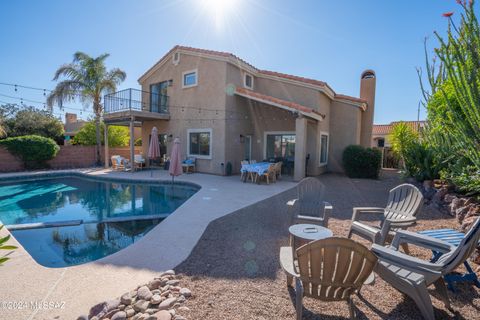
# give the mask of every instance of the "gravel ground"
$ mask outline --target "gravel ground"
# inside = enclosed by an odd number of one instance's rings
[[[285,206],[285,200],[292,197],[292,192],[287,192],[275,199],[263,201],[254,207],[246,208],[211,223],[187,260],[176,268],[184,285],[192,290],[194,296],[187,304],[191,311],[183,315],[190,319],[295,319],[295,312],[293,302],[294,292],[286,288],[286,278],[280,267],[278,256],[280,246],[288,244],[288,226],[290,222]],[[397,176],[393,174],[384,175],[381,180],[353,180],[339,175],[327,174],[320,177],[325,186],[325,199],[331,202],[334,207],[333,217],[328,224],[335,236],[347,236],[353,206],[385,206],[388,190],[401,183]],[[374,285],[363,286],[361,296],[355,296],[354,301],[357,308],[357,319],[422,319],[419,311],[413,301],[399,292],[377,277]],[[459,284],[455,293],[449,292],[454,312],[446,310],[435,292],[431,293],[437,319],[479,319],[480,303],[480,290],[470,284]],[[323,302],[309,298],[304,298],[303,319],[335,319],[348,318],[348,308],[345,302]],[[437,212],[425,212],[420,215],[418,225],[412,230],[419,230],[449,227],[458,228],[455,219]],[[411,246],[412,254],[425,258],[430,257],[430,252]],[[366,241],[355,238],[364,244],[369,245]]]

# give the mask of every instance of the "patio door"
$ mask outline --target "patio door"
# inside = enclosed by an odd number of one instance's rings
[[[150,85],[150,111],[152,112],[156,112],[158,113],[164,111],[164,110],[166,106],[166,93],[168,85],[168,81],[164,81],[162,82]]]
[[[252,154],[251,156],[252,150],[252,137],[251,135],[247,135],[246,137],[245,135],[245,139],[244,148],[245,146],[244,153],[244,160],[248,160],[249,162],[252,158]]]
[[[293,174],[294,163],[295,153],[295,134],[291,133],[267,133],[265,142],[266,146],[266,160],[271,162],[275,162],[282,161],[285,173],[289,174]]]

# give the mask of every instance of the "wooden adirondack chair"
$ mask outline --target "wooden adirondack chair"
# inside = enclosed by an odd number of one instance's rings
[[[298,261],[293,261],[292,247],[282,247],[280,251],[280,262],[287,275],[287,285],[291,287],[293,279],[295,279],[296,305],[297,320],[302,320],[303,295],[325,301],[346,301],[349,306],[350,317],[354,320],[355,314],[354,305],[350,295],[358,292],[373,270],[377,262],[375,255],[364,246],[350,239],[333,237],[311,242],[297,249],[296,254]]]
[[[330,203],[324,201],[324,195],[325,187],[318,178],[309,177],[304,179],[298,184],[297,191],[298,191],[297,198],[286,202],[290,212],[292,212],[293,223],[310,223],[320,225],[324,227],[328,227],[328,220],[333,209]]]
[[[403,184],[394,188],[390,191],[387,205],[385,208],[367,207],[359,207],[353,208],[352,222],[348,236],[349,239],[354,233],[377,244],[384,245],[388,238],[393,238],[396,230],[408,228],[416,223],[416,216],[420,210],[423,204],[423,195],[416,187],[410,184]],[[380,226],[373,226],[360,221],[361,213],[374,213],[381,214]],[[406,246],[404,248],[408,250]]]
[[[480,218],[478,218],[459,245],[456,247],[448,243],[435,238],[408,231],[399,230],[396,234],[391,247],[382,247],[373,243],[372,250],[378,257],[379,261],[374,271],[388,283],[401,292],[408,295],[415,301],[423,316],[427,320],[435,320],[434,311],[427,287],[433,284],[439,293],[446,307],[450,309],[450,304],[445,284],[442,278],[453,271],[467,259],[474,251],[480,238]],[[398,251],[399,246],[403,243],[408,243],[417,245],[432,250],[443,253],[441,257],[434,262],[427,261],[414,257],[408,255]]]

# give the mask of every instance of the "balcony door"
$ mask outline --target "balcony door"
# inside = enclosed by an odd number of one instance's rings
[[[163,111],[166,107],[166,101],[167,97],[166,92],[167,94],[168,81],[164,81],[154,84],[150,85],[150,111],[159,113]]]

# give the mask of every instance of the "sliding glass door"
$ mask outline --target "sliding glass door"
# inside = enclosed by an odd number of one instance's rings
[[[267,160],[284,161],[294,161],[295,149],[295,134],[283,133],[276,133],[272,134],[266,134],[266,154]]]

